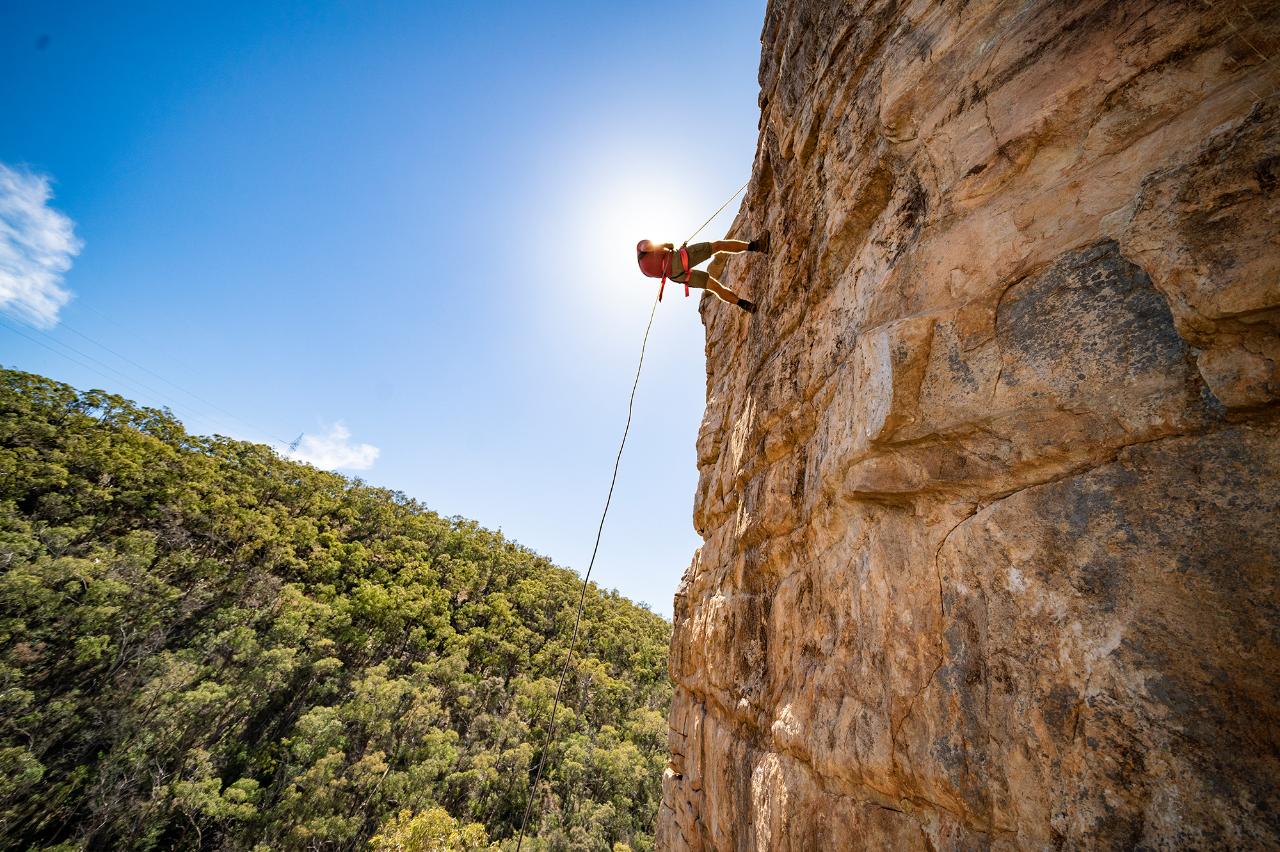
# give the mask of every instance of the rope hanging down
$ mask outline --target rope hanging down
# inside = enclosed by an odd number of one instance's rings
[[[656,314],[659,299],[655,298],[644,334],[638,363],[629,399],[625,426],[618,450],[608,491],[588,567],[583,579],[571,638],[561,670],[549,722],[546,746],[543,750],[534,778],[529,788],[526,805],[518,838],[516,852],[521,850],[537,788],[540,783],[548,754],[556,743],[556,717],[564,685],[578,638],[588,584],[601,541],[603,528],[610,506],[617,480],[621,460],[631,425],[635,399],[649,337]],[[722,212],[748,185],[749,181],[737,190],[703,223],[684,241],[685,245]]]
[[[621,459],[631,424],[635,398],[648,340],[659,301],[655,298],[643,339],[639,360],[628,405],[626,423],[614,465],[611,481],[588,567],[583,579],[571,640],[560,675],[549,723],[547,744],[542,753],[534,779],[530,787],[516,850],[521,849],[535,794],[542,775],[548,753],[554,745],[556,733],[555,724],[558,707],[578,636],[588,584],[600,544],[603,529],[616,483]]]

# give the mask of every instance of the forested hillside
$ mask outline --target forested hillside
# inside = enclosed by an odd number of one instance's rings
[[[577,598],[579,577],[471,522],[437,515],[404,496],[284,460],[262,445],[189,435],[172,416],[96,390],[84,393],[32,374],[0,370],[0,849],[421,849],[513,847],[531,771],[538,757]],[[666,749],[668,623],[643,608],[593,587],[588,594],[581,649],[560,714],[561,737],[533,812],[538,834],[530,849],[650,848]]]

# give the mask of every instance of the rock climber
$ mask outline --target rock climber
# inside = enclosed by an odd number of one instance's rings
[[[655,243],[646,239],[637,243],[637,258],[640,269],[648,277],[663,279],[662,288],[667,278],[685,286],[687,296],[689,288],[707,289],[723,301],[737,306],[750,313],[756,312],[756,304],[739,296],[705,271],[692,268],[716,254],[723,253],[739,253],[745,251],[767,253],[769,249],[769,232],[766,231],[751,241],[727,240],[697,243],[676,249],[673,243]]]

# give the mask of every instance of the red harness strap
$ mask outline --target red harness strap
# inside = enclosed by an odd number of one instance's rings
[[[684,282],[676,282],[684,284],[685,296],[688,297],[690,293],[690,289],[687,283],[690,275],[689,262],[687,247],[683,245],[678,249],[683,269]],[[668,252],[663,256],[662,271],[662,278],[659,291],[658,300],[660,302],[664,293],[666,280],[670,275],[670,270],[672,253]]]

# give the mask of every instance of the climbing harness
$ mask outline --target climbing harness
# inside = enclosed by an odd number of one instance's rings
[[[556,718],[565,682],[579,635],[581,617],[584,611],[585,597],[602,537],[603,529],[617,481],[621,460],[631,426],[635,399],[649,337],[669,271],[671,252],[667,252],[663,262],[662,284],[653,304],[644,333],[638,362],[628,403],[626,421],[617,453],[609,487],[587,570],[583,578],[570,641],[560,673],[549,721],[546,744],[538,763],[536,773],[530,785],[517,843],[516,852],[521,850],[536,792],[541,780],[548,755],[556,743]],[[749,181],[731,195],[681,246],[680,251],[686,282],[690,273],[686,245],[738,196],[748,185]]]
[[[687,298],[690,294],[690,289],[688,285],[689,275],[689,261],[686,241],[678,250],[682,266],[684,278],[684,282],[680,282],[672,275],[672,280],[678,283],[684,283],[684,293]],[[663,264],[664,272],[658,295],[658,301],[661,301],[671,264],[672,253],[668,251],[664,258]]]

